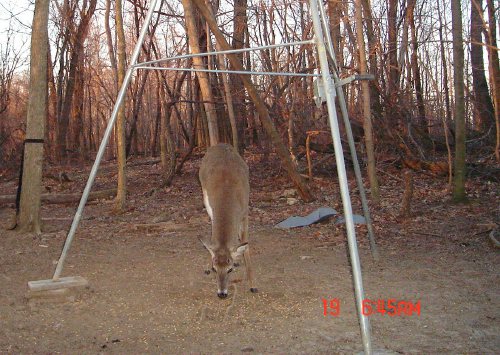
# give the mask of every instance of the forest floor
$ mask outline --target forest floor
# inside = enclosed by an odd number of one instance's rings
[[[305,215],[320,207],[331,207],[343,214],[336,175],[332,168],[316,172],[311,187],[317,199],[309,204],[285,196],[291,185],[274,156],[266,162],[256,151],[246,156],[251,175],[250,242],[259,293],[249,293],[243,265],[234,271],[228,299],[218,299],[213,275],[204,275],[209,254],[197,239],[210,234],[209,219],[203,207],[197,172],[201,156],[199,152],[187,162],[181,175],[176,177],[171,187],[161,188],[161,168],[153,164],[131,166],[128,172],[129,194],[127,212],[114,215],[112,200],[93,201],[87,205],[62,276],[81,276],[89,280],[89,287],[50,298],[38,298],[28,292],[27,281],[51,278],[77,204],[46,204],[42,206],[43,232],[40,236],[5,230],[13,214],[13,205],[0,206],[0,354],[33,353],[106,353],[129,354],[154,353],[355,353],[363,350],[354,304],[353,287],[344,226],[335,224],[335,218],[307,227],[283,231],[273,226],[291,215]],[[404,354],[498,354],[500,347],[500,250],[494,248],[488,237],[489,232],[499,226],[499,184],[472,177],[467,184],[469,199],[467,204],[452,204],[446,188],[446,178],[415,173],[412,215],[405,219],[398,217],[404,188],[398,170],[388,164],[380,173],[382,204],[372,208],[373,225],[381,257],[377,263],[371,256],[364,225],[356,226],[366,299],[386,302],[393,299],[420,305],[420,313],[392,315],[375,312],[370,317],[373,348]],[[44,188],[52,193],[82,191],[91,167],[46,167],[47,177],[65,171],[71,181],[61,182],[44,177]],[[112,163],[104,163],[92,191],[116,187],[116,174]],[[1,177],[0,194],[15,194],[17,179]],[[355,181],[349,171],[354,212],[361,214]],[[339,308],[330,308],[330,300],[339,300]]]

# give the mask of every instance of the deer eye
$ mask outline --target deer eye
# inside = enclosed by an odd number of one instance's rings
[[[233,270],[233,268],[229,268],[231,269],[228,269],[227,273],[231,273]]]
[[[211,268],[213,272],[216,272],[216,269],[212,266]]]

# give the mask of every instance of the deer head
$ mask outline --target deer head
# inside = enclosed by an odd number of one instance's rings
[[[200,239],[205,248],[211,253],[211,270],[216,274],[217,286],[217,295],[221,298],[226,298],[228,294],[228,289],[229,274],[233,271],[235,260],[241,257],[248,247],[248,243],[244,243],[240,245],[232,250],[224,247],[214,248]]]

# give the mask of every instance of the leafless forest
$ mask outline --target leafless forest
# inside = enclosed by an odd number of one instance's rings
[[[448,153],[453,157],[455,133],[451,10],[449,1],[361,1],[368,72],[376,75],[370,85],[370,106],[376,155],[380,160],[387,154],[400,157],[411,168],[448,171]],[[44,160],[52,164],[91,160],[100,141],[116,97],[120,66],[120,30],[123,30],[125,63],[134,47],[147,7],[147,2],[127,1],[123,3],[123,22],[115,16],[120,5],[112,1],[87,0],[83,1],[51,1],[49,14],[48,99],[44,151]],[[193,147],[209,145],[211,129],[219,140],[229,142],[235,134],[240,148],[257,145],[272,149],[254,104],[236,75],[210,74],[200,80],[193,72],[138,70],[130,86],[125,106],[124,142],[127,156],[161,156],[168,180],[168,165],[178,169]],[[498,107],[499,89],[497,33],[498,5],[493,0],[462,2],[463,44],[465,51],[465,71],[458,75],[465,83],[465,120],[467,153],[481,160],[498,160]],[[254,47],[306,39],[313,36],[307,2],[253,1],[238,1],[233,2],[211,2],[212,9],[223,32],[232,48]],[[11,23],[2,33],[0,73],[0,156],[3,175],[7,169],[18,169],[21,149],[26,130],[26,118],[29,87],[29,42],[21,49],[18,44],[19,32],[30,32],[3,10],[2,21]],[[312,78],[253,76],[252,81],[262,98],[282,140],[294,158],[303,151],[308,132],[328,130],[325,110],[314,107]],[[188,42],[183,8],[193,6],[190,2],[163,1],[158,18],[154,18],[140,56],[140,62],[186,54],[191,46],[202,52],[221,48],[194,6],[194,43]],[[353,2],[327,1],[326,5],[341,78],[361,72]],[[245,70],[311,73],[318,67],[312,45],[302,45],[242,54],[239,58]],[[344,88],[355,136],[363,140],[363,121],[361,84],[355,83]],[[211,56],[201,64],[212,69],[229,67],[226,58]],[[178,68],[193,67],[191,60],[176,59],[164,66]],[[116,156],[118,135],[114,134],[107,153],[109,160]]]

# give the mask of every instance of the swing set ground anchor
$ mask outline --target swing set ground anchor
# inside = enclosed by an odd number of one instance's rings
[[[61,277],[56,280],[52,279],[45,280],[29,281],[28,284],[29,289],[34,292],[39,291],[53,290],[69,288],[78,287],[88,287],[88,281],[84,278],[80,276],[72,276],[70,277]]]

